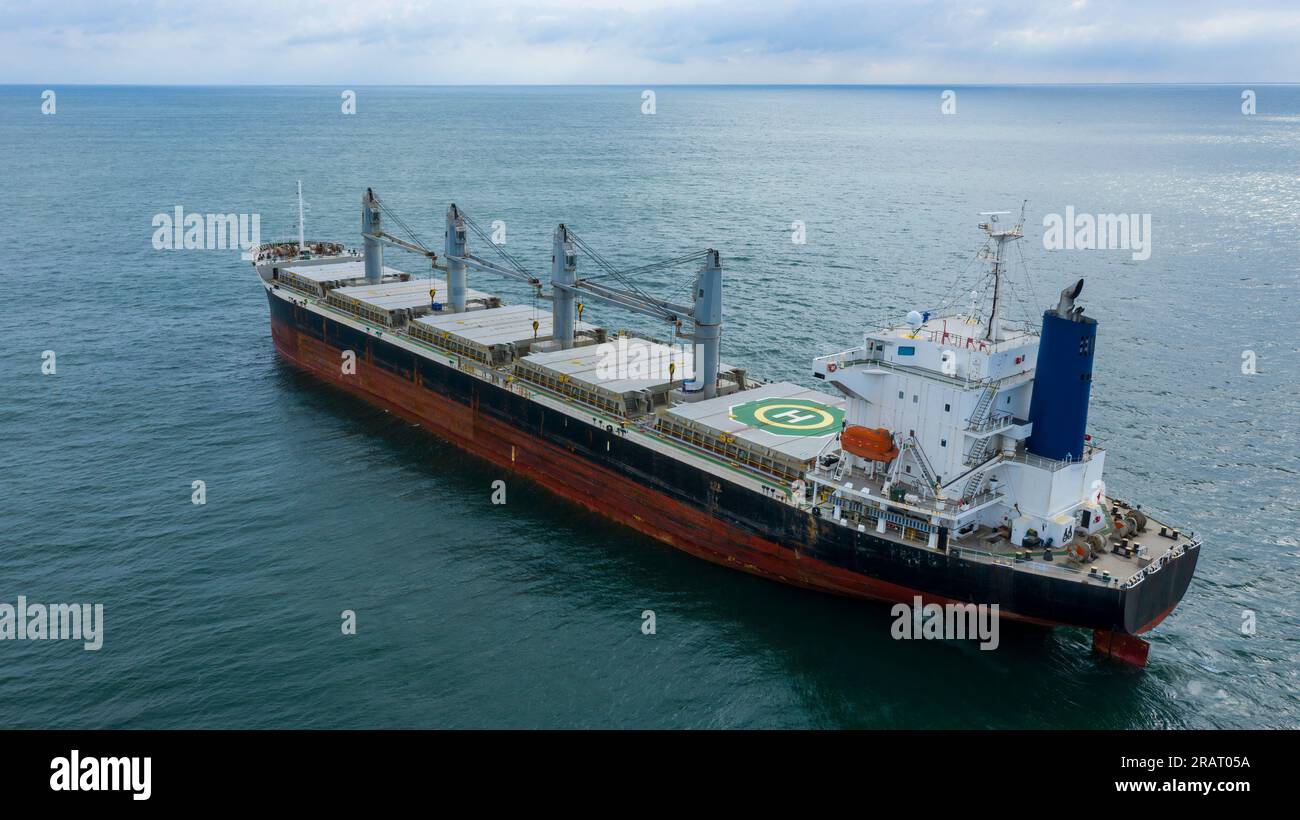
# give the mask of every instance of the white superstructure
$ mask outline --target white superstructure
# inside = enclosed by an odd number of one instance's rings
[[[841,441],[829,446],[808,478],[818,495],[838,513],[846,509],[900,509],[931,524],[930,540],[935,542],[940,526],[957,539],[988,529],[1013,545],[1064,549],[1071,541],[1107,527],[1107,505],[1102,479],[1105,452],[1088,442],[1076,459],[1048,459],[1035,454],[1025,445],[1034,431],[1030,412],[1041,338],[1035,330],[1010,327],[1001,311],[1005,243],[1020,237],[1020,225],[1003,231],[991,213],[982,227],[989,235],[995,298],[986,318],[973,311],[934,315],[913,310],[904,322],[866,331],[861,346],[814,360],[814,373],[847,397],[845,430],[888,431],[898,455],[890,460],[855,455]]]

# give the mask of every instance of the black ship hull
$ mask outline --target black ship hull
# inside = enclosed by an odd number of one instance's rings
[[[426,357],[293,303],[283,290],[268,289],[274,342],[281,355],[302,369],[428,429],[460,447],[529,478],[571,501],[704,559],[786,583],[837,594],[910,604],[917,595],[927,603],[998,604],[1001,616],[1046,625],[1063,625],[1134,636],[1152,628],[1173,610],[1189,586],[1200,550],[1191,547],[1130,587],[1068,579],[960,556],[959,551],[925,549],[843,526],[637,443],[616,430],[584,423],[506,387],[481,379],[443,360]],[[356,374],[343,375],[338,364],[343,350],[356,352]]]

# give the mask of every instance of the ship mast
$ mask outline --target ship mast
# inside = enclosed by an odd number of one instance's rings
[[[298,251],[300,257],[306,252],[305,237],[304,211],[301,180],[298,180],[298,199],[299,221],[299,234]]]
[[[1005,272],[1005,246],[1007,242],[1020,239],[1023,235],[1023,207],[1020,222],[1009,228],[1003,229],[998,225],[1000,216],[1009,215],[1009,211],[982,212],[981,215],[989,218],[979,225],[995,244],[992,252],[986,247],[982,255],[991,265],[994,282],[993,300],[985,337],[988,341],[996,343],[1003,340],[1002,325],[1003,304],[1002,279]]]

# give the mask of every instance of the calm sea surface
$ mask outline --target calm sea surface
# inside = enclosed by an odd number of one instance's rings
[[[41,87],[0,87],[0,243],[0,602],[102,602],[105,646],[92,653],[71,642],[0,642],[0,727],[1202,727],[1299,725],[1300,489],[1300,87],[1257,86],[1257,114],[1244,116],[1238,87],[957,87],[957,115],[940,115],[940,88],[657,88],[657,114],[642,115],[641,88],[357,88],[357,114],[340,114],[340,88],[57,88],[57,114],[41,115]],[[539,272],[547,268],[553,226],[562,220],[621,267],[718,247],[726,270],[724,357],[760,377],[810,383],[809,358],[854,345],[865,323],[963,296],[975,282],[978,211],[1026,209],[1027,227],[1012,276],[1014,311],[1036,315],[1066,283],[1085,276],[1084,302],[1100,324],[1091,428],[1108,450],[1108,487],[1206,539],[1197,576],[1181,607],[1152,634],[1151,665],[1143,673],[1097,662],[1085,632],[1004,627],[1000,647],[890,639],[890,607],[807,593],[706,564],[619,528],[515,479],[504,508],[489,499],[498,471],[406,424],[291,370],[273,353],[263,290],[237,252],[153,250],[153,216],[174,211],[260,213],[263,238],[296,236],[296,180],[305,184],[309,236],[357,241],[360,194],[369,185],[433,243],[452,200],[483,224],[504,219],[509,251]],[[1045,251],[1042,218],[1071,206],[1079,212],[1151,214],[1154,252],[1143,262],[1122,251]],[[663,334],[648,322],[594,305],[584,318]],[[649,275],[643,286],[664,295],[681,292],[688,273]],[[472,284],[526,303],[523,288],[479,274]],[[357,612],[358,635],[341,635],[340,612]],[[642,610],[656,611],[657,635],[640,633]],[[421,260],[389,251],[388,261],[418,272]],[[207,505],[191,504],[192,481],[207,482]],[[56,351],[57,375],[41,375],[44,350]],[[1257,355],[1258,374],[1242,374],[1243,351]],[[793,221],[806,223],[807,244],[791,243]],[[1241,634],[1245,611],[1254,612],[1255,635]]]

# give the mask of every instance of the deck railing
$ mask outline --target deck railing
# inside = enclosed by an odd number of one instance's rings
[[[981,421],[968,423],[967,428],[967,432],[982,433],[989,432],[1011,426],[1016,422],[1012,414],[1001,411],[995,411],[990,417]]]

